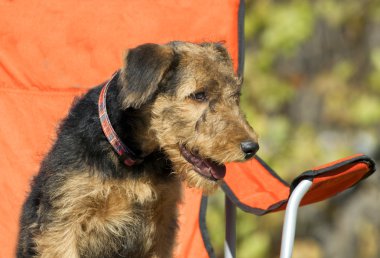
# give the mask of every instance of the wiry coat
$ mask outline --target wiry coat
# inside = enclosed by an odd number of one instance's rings
[[[128,167],[122,163],[103,133],[98,115],[98,100],[102,84],[75,101],[68,115],[61,124],[54,145],[42,162],[38,175],[34,178],[31,191],[23,207],[17,253],[17,257],[171,257],[174,245],[177,226],[177,206],[181,197],[181,179],[186,180],[190,186],[201,187],[207,191],[216,187],[218,180],[211,180],[194,171],[194,167],[184,158],[178,146],[184,146],[200,156],[219,163],[246,159],[238,143],[247,139],[257,140],[255,135],[243,118],[238,107],[238,95],[240,88],[233,74],[231,62],[225,49],[216,43],[199,45],[178,42],[165,45],[146,44],[131,50],[126,55],[124,67],[111,83],[107,97],[107,109],[111,123],[119,137],[133,150],[144,157],[143,163]],[[199,87],[208,92],[208,102],[201,103],[192,97]],[[222,131],[231,135],[228,141],[219,138]],[[208,72],[196,70],[200,64],[207,67]],[[217,114],[225,109],[224,120]],[[211,68],[215,63],[218,68]]]

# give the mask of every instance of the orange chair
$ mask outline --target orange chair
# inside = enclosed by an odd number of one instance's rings
[[[0,115],[2,123],[0,127],[0,199],[0,257],[14,257],[20,210],[29,188],[31,177],[37,172],[40,161],[55,137],[54,130],[60,119],[64,117],[74,97],[105,80],[121,66],[121,57],[124,49],[146,42],[163,43],[174,40],[199,42],[206,41],[223,41],[231,54],[237,75],[242,76],[244,56],[243,31],[244,1],[234,0],[223,1],[209,0],[176,1],[172,0],[146,1],[77,1],[71,0],[55,2],[20,0],[0,3],[0,47]],[[285,209],[290,193],[303,179],[312,180],[311,187],[301,204],[305,205],[328,198],[354,185],[375,171],[373,160],[363,155],[357,155],[305,172],[288,187],[259,157],[242,164],[227,164],[227,175],[222,187],[228,197],[228,219],[234,219],[234,204],[243,210],[258,215]],[[207,199],[197,189],[186,189],[180,212],[180,229],[176,257],[214,257],[213,251],[208,239],[205,221]],[[234,256],[234,224],[229,222],[228,227],[228,255]]]

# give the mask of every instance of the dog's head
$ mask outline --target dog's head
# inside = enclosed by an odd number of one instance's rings
[[[149,145],[164,150],[172,162],[175,172],[191,186],[196,186],[208,192],[214,189],[225,174],[225,167],[223,163],[235,161],[243,161],[252,157],[258,149],[257,137],[253,130],[246,121],[239,107],[240,90],[241,86],[238,79],[234,74],[232,62],[226,50],[221,44],[215,43],[196,44],[181,42],[172,42],[165,45],[148,44],[142,45],[127,52],[120,78],[121,82],[121,91],[120,96],[123,107],[148,110],[144,114],[149,117],[149,127],[141,134],[149,135]]]

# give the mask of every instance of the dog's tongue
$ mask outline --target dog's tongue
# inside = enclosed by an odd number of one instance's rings
[[[208,160],[203,161],[206,163],[209,169],[209,171],[213,178],[217,179],[218,180],[224,178],[226,173],[226,169],[225,165],[222,164],[222,165],[216,163]]]
[[[207,159],[203,159],[193,154],[181,145],[180,150],[185,159],[196,167],[197,171],[203,175],[209,178],[213,178],[215,180],[223,179],[226,173],[226,169],[225,165],[221,164],[219,164],[211,160]]]

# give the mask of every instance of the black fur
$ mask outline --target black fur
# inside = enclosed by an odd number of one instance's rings
[[[128,86],[121,89],[120,97],[124,107],[131,107],[138,108],[143,104],[151,100],[158,90],[160,83],[170,69],[173,69],[172,65],[175,54],[172,48],[165,45],[145,44],[130,50],[129,51],[125,61],[126,66],[121,75],[121,81]],[[133,100],[129,97],[132,96]]]
[[[54,200],[50,199],[49,193],[60,187],[71,174],[67,171],[88,171],[88,167],[103,173],[99,176],[107,178],[138,177],[140,171],[156,171],[163,174],[159,177],[165,180],[171,180],[170,173],[172,171],[170,162],[163,152],[157,151],[144,158],[144,162],[140,165],[134,166],[132,170],[121,162],[116,165],[108,156],[116,154],[107,140],[102,130],[98,114],[98,100],[102,85],[91,90],[82,97],[75,100],[67,116],[62,122],[57,133],[57,140],[43,161],[39,173],[32,181],[32,190],[23,206],[20,224],[19,244],[17,248],[17,257],[31,257],[35,255],[33,239],[33,234],[38,234],[39,228],[49,224],[50,220],[51,204]],[[117,76],[111,83],[107,95],[107,109],[111,123],[119,136],[134,152],[139,153],[139,143],[133,140],[134,125],[141,122],[137,110],[133,108],[123,109],[118,97],[122,86]],[[121,240],[129,253],[120,253],[112,257],[137,257],[139,252],[137,242],[145,241],[141,239],[125,239]],[[95,253],[82,254],[83,257],[94,257]],[[33,230],[27,229],[32,223],[36,225]],[[105,254],[97,254],[97,257],[106,257]],[[142,229],[135,229],[137,233]]]

